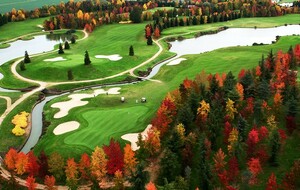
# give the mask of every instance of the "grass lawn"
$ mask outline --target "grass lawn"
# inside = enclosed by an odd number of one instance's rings
[[[32,59],[32,63],[26,65],[26,71],[18,72],[22,75],[28,78],[45,81],[67,81],[67,72],[70,68],[73,72],[74,80],[79,80],[100,78],[110,76],[129,69],[147,60],[158,51],[158,46],[147,46],[144,37],[144,23],[141,24],[124,24],[126,25],[117,24],[100,27],[89,36],[88,40],[84,40],[73,45],[71,45],[71,50],[65,50],[65,53],[60,55],[56,53],[49,55],[40,56]],[[98,59],[94,57],[97,55],[111,55],[113,54],[118,54],[123,58],[118,61],[111,61],[108,59]],[[84,65],[84,54],[87,49],[92,63],[88,66]],[[53,58],[60,56],[66,59],[66,61],[51,62],[44,62],[45,59]],[[133,45],[135,56],[129,56],[129,49],[130,45]],[[120,31],[124,31],[121,34]]]
[[[18,22],[11,22],[2,26],[1,25],[0,36],[0,42],[9,40],[23,35],[35,32],[41,32],[42,29],[37,26],[38,25],[43,25],[44,20],[48,18],[39,18],[37,19],[28,19],[24,21]]]
[[[0,13],[3,13],[1,14],[8,12],[12,10],[12,8],[19,9],[24,9],[29,11],[35,9],[35,8],[39,8],[45,5],[55,5],[60,3],[61,2],[68,2],[69,0],[31,0],[1,0],[0,5]],[[79,0],[75,0],[75,2],[77,1]]]

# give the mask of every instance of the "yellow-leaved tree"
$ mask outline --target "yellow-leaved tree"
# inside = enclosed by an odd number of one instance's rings
[[[234,119],[234,114],[237,113],[237,110],[234,106],[234,101],[232,101],[229,97],[226,103],[226,112],[228,116],[232,119]]]
[[[233,128],[229,135],[228,141],[229,145],[228,146],[228,152],[230,153],[234,152],[234,147],[235,149],[236,144],[238,141],[238,134],[239,134],[237,129],[235,128]]]

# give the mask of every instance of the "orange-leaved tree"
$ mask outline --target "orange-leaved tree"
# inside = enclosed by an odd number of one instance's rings
[[[44,184],[46,185],[47,190],[55,190],[58,188],[55,187],[55,183],[56,181],[54,176],[50,176],[46,175],[44,180]]]
[[[96,178],[99,181],[103,181],[107,173],[107,168],[106,170],[107,164],[107,159],[103,149],[96,146],[94,151],[91,156],[91,172],[92,176]]]
[[[130,144],[126,144],[124,148],[124,174],[127,176],[131,176],[135,171],[135,170],[137,163],[138,163],[136,158],[135,155],[134,151],[132,150]]]

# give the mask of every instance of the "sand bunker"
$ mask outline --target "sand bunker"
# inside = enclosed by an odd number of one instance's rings
[[[117,61],[123,58],[118,54],[114,54],[112,55],[96,55],[95,58],[104,58],[108,59],[112,61]]]
[[[183,61],[187,59],[184,58],[180,58],[176,59],[168,63],[167,65],[171,66],[180,64],[182,60]]]
[[[61,61],[63,61],[67,60],[62,57],[55,57],[57,58],[47,59],[43,60],[49,62]]]
[[[72,94],[67,97],[71,98],[72,99],[64,102],[58,102],[51,105],[52,108],[58,108],[61,110],[55,114],[54,117],[55,118],[61,118],[67,115],[68,115],[70,109],[71,110],[73,108],[86,105],[87,103],[88,105],[88,101],[82,101],[82,99],[87,98],[91,98],[99,95],[100,94],[120,94],[119,90],[122,88],[117,87],[116,88],[112,88],[107,91],[106,91],[103,89],[98,89],[94,90],[94,93],[90,94]]]
[[[70,121],[68,122],[62,123],[57,126],[53,131],[54,134],[56,135],[60,135],[68,132],[73,131],[79,128],[80,124],[79,122],[75,121]]]
[[[131,147],[133,151],[135,151],[139,149],[139,148],[136,143],[138,142],[138,134],[140,133],[128,133],[130,134],[126,134],[120,137],[123,139],[131,142]],[[143,141],[146,138],[147,134],[147,133],[150,129],[152,126],[150,123],[145,130],[141,133]]]

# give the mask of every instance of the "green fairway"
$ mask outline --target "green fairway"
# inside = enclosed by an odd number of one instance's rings
[[[18,72],[25,77],[37,80],[46,81],[67,81],[67,71],[71,68],[75,80],[79,80],[100,78],[110,76],[129,69],[147,60],[158,51],[158,46],[147,46],[144,37],[144,24],[127,24],[123,25],[119,24],[115,24],[97,28],[86,40],[78,42],[74,45],[71,45],[71,50],[65,50],[64,54],[53,53],[50,55],[46,55],[33,58],[31,63],[26,65],[26,71]],[[112,55],[114,54],[119,54],[122,58],[121,60],[113,61],[104,58],[100,59],[95,58],[96,55]],[[88,66],[84,65],[84,54],[87,49],[92,63]],[[47,62],[43,60],[57,57],[61,56],[67,61]],[[129,48],[131,44],[134,49],[134,56],[129,56]]]
[[[56,5],[60,3],[61,2],[67,2],[70,0],[1,0],[0,5],[0,13],[4,14],[2,13],[10,12],[13,8],[18,9],[23,9],[28,11],[32,10],[36,8],[40,8],[45,5],[51,6],[52,5]],[[79,0],[75,0],[75,2],[77,1]]]

